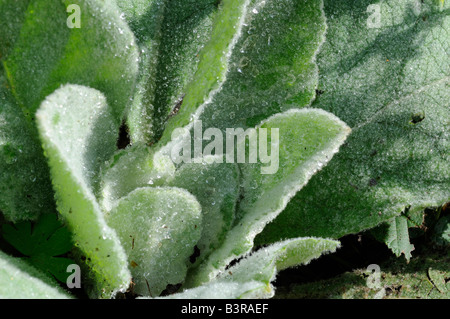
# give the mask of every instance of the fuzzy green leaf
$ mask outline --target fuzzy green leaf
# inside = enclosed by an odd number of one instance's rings
[[[282,1],[269,0],[265,1],[253,0],[249,5],[244,18],[242,30],[229,56],[226,80],[216,94],[211,97],[200,116],[205,128],[216,127],[221,129],[241,127],[243,128],[254,127],[262,121],[275,114],[294,108],[308,107],[314,97],[318,81],[318,71],[315,62],[316,54],[324,38],[326,26],[322,8],[322,0]]]
[[[203,158],[200,163],[187,163],[177,170],[174,178],[169,185],[186,189],[197,198],[202,207],[202,218],[203,230],[202,235],[197,245],[199,251],[199,255],[195,261],[196,264],[203,260],[223,243],[227,233],[231,228],[233,224],[235,216],[236,203],[239,195],[239,171],[236,164],[218,163],[212,162],[217,158],[212,156]]]
[[[118,200],[137,188],[147,186],[161,186],[165,184],[174,177],[175,167],[172,161],[167,157],[158,152],[153,152],[148,146],[137,143],[125,149],[116,152],[112,158],[102,170],[100,196],[100,201],[104,209],[107,211],[111,210]]]
[[[213,19],[217,11],[217,0],[187,0],[179,1],[157,0],[145,0],[133,1],[121,0],[116,2],[124,12],[125,17],[136,36],[141,49],[140,70],[140,77],[132,106],[128,115],[128,123],[132,140],[144,142],[153,141],[160,137],[165,124],[175,107],[184,96],[188,83],[193,79],[200,59],[200,52],[207,42],[212,31]]]
[[[183,282],[186,275],[189,258],[194,251],[194,247],[200,237],[202,227],[201,208],[195,197],[183,189],[175,188],[160,188],[147,187],[136,189],[118,202],[116,206],[106,216],[108,225],[115,229],[127,253],[136,293],[146,296],[157,296],[170,284],[175,285]]]
[[[72,234],[76,246],[81,250],[92,273],[95,287],[90,293],[94,296],[109,297],[117,291],[126,289],[130,283],[131,277],[127,266],[126,255],[114,230],[110,229],[105,222],[101,209],[95,198],[94,191],[98,182],[97,172],[102,164],[113,155],[116,147],[117,129],[116,122],[106,102],[106,98],[97,90],[76,85],[67,85],[57,90],[44,101],[36,115],[40,134],[44,149],[48,158],[57,201],[57,207]]]
[[[41,214],[35,223],[25,221],[14,224],[6,224],[2,225],[2,237],[21,253],[27,257],[22,258],[40,270],[47,272],[53,276],[59,281],[65,284],[69,275],[66,270],[68,265],[76,263],[71,259],[61,256],[69,252],[73,246],[70,233],[67,228],[62,225],[55,214]]]
[[[189,286],[209,281],[224,269],[226,265],[234,259],[252,250],[254,237],[284,209],[291,197],[307,183],[311,176],[323,167],[331,159],[350,132],[349,128],[341,121],[333,115],[322,110],[308,109],[301,110],[291,110],[274,116],[265,121],[258,126],[259,131],[252,131],[249,135],[249,140],[256,137],[256,133],[261,137],[261,129],[267,129],[267,136],[272,136],[272,130],[280,129],[278,140],[268,140],[272,154],[278,150],[273,162],[277,169],[268,174],[263,172],[268,164],[260,161],[254,164],[248,163],[240,164],[242,179],[243,197],[240,201],[233,227],[228,233],[223,245],[214,251],[208,259],[195,270],[188,282]]]
[[[199,58],[198,64],[194,76],[185,89],[183,101],[176,115],[169,118],[160,142],[163,145],[170,141],[172,133],[175,128],[185,126],[192,122],[193,118],[197,118],[202,111],[205,104],[210,96],[220,89],[221,85],[225,79],[230,66],[229,57],[243,31],[249,3],[249,0],[242,1],[238,0],[223,0],[218,11],[215,15],[210,33],[210,38],[198,54]]]
[[[381,241],[385,242],[389,248],[393,251],[396,256],[404,255],[407,261],[409,261],[411,257],[411,253],[414,249],[414,245],[410,243],[408,220],[406,216],[401,215],[395,217],[388,221],[384,224],[376,228],[371,232]]]
[[[29,124],[10,91],[3,73],[3,69],[0,65],[0,210],[8,220],[15,222],[23,220],[36,219],[42,211],[50,212],[55,210],[52,188],[47,165],[45,161],[35,127]]]
[[[210,92],[206,99],[197,98],[193,99],[194,103],[189,102],[189,91],[185,96],[178,115],[172,118],[160,142],[162,144],[168,142],[175,126],[180,127],[187,124],[181,113],[190,114],[190,122],[185,129],[192,129],[195,120],[202,120],[204,130],[217,127],[224,132],[228,128],[253,128],[263,120],[273,115],[290,109],[308,106],[314,97],[318,81],[318,71],[315,62],[316,53],[323,41],[326,27],[321,0],[287,1],[250,1],[250,2],[242,13],[240,29],[236,34],[228,51],[223,49],[224,70],[217,87]],[[164,152],[171,149],[179,142],[175,140],[163,147]],[[213,64],[206,66],[207,70],[213,69]],[[189,106],[196,104],[195,108]],[[214,37],[209,44],[213,43]]]
[[[68,293],[59,288],[57,283],[53,281],[21,259],[12,257],[9,256],[0,251],[0,299],[63,299],[72,298]]]
[[[436,223],[433,236],[433,241],[436,245],[446,247],[450,247],[450,216],[448,215],[440,218],[438,222]]]
[[[264,283],[266,288],[262,291],[251,291],[259,297],[263,296],[267,298],[273,297],[274,293],[273,288],[270,283],[275,280],[277,272],[295,266],[308,264],[310,261],[319,257],[325,253],[334,252],[340,245],[339,241],[317,238],[299,238],[276,243],[267,247],[259,249],[254,253],[246,257],[230,268],[219,277],[219,280],[242,282],[257,281]]]
[[[326,0],[324,7],[328,25],[327,38],[318,57],[318,63],[321,76],[319,89],[322,93],[312,105],[332,112],[352,128],[352,132],[345,145],[328,166],[310,180],[307,186],[295,196],[275,222],[267,227],[258,242],[274,242],[282,238],[313,236],[336,238],[373,227],[398,215],[408,207],[411,213],[422,211],[426,207],[443,205],[450,197],[450,146],[448,137],[450,96],[449,83],[450,66],[448,57],[450,21],[449,13],[450,3],[446,2],[442,9],[432,1],[415,2],[419,5],[414,8],[413,1],[401,0],[384,1],[380,3],[381,17],[379,28],[368,26],[374,17],[368,7],[373,1]]]
[[[0,38],[7,40],[0,45],[0,55],[5,68],[12,91],[19,104],[31,118],[45,97],[50,94],[62,84],[70,83],[84,85],[95,88],[103,92],[112,108],[116,121],[120,122],[124,110],[133,92],[135,79],[138,69],[137,65],[138,54],[132,33],[125,22],[120,19],[120,15],[114,1],[81,0],[25,0],[17,7],[17,1],[3,0],[0,5]],[[80,26],[72,25],[75,21],[78,12]]]

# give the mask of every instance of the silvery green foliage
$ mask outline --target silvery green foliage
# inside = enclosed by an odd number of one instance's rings
[[[235,222],[236,202],[240,192],[239,181],[239,169],[236,163],[216,163],[211,161],[216,160],[219,156],[201,158],[201,163],[188,163],[183,165],[176,173],[174,179],[168,184],[186,189],[195,196],[202,206],[203,216],[202,222],[203,226],[202,235],[196,246],[202,254],[195,261],[196,265],[203,260],[223,243],[228,232]]]
[[[222,245],[216,248],[207,259],[194,270],[187,279],[190,286],[206,282],[212,279],[225,269],[229,262],[249,252],[254,245],[253,240],[264,228],[271,221],[284,209],[287,203],[294,194],[306,184],[310,177],[328,162],[338,150],[349,132],[348,127],[342,122],[331,114],[320,110],[306,109],[288,111],[271,117],[257,127],[267,129],[270,136],[273,128],[279,128],[283,129],[279,142],[279,168],[272,174],[262,174],[261,170],[268,165],[261,162],[240,164],[241,180],[240,185],[243,195],[239,202],[232,227],[228,232]],[[277,148],[272,140],[272,152]]]
[[[85,1],[33,0],[16,1],[2,0],[0,4],[0,52],[1,66],[0,85],[1,139],[0,208],[8,220],[36,219],[40,211],[48,211],[55,210],[48,169],[43,159],[37,131],[33,124],[34,114],[46,96],[50,94],[61,85],[68,83],[85,85],[101,90],[106,96],[113,109],[117,123],[121,120],[122,114],[133,92],[134,80],[138,70],[138,55],[134,37],[126,23],[120,19],[120,13],[116,5],[111,1]],[[82,14],[82,28],[68,28],[66,22],[68,15],[66,8],[71,5],[78,5]]]
[[[66,222],[68,227],[72,232],[75,245],[80,250],[87,261],[87,265],[92,269],[93,283],[91,295],[108,297],[119,291],[124,291],[130,283],[131,277],[127,264],[127,257],[115,231],[106,224],[103,211],[95,196],[95,190],[98,186],[100,168],[106,160],[114,154],[118,129],[116,122],[103,94],[94,89],[76,85],[66,85],[47,97],[36,114],[38,127],[44,150],[48,159],[58,210]]]
[[[102,169],[101,184],[99,193],[100,201],[104,209],[108,211],[113,207],[120,198],[125,196],[130,192],[139,187],[148,186],[161,186],[173,179],[175,172],[175,166],[169,157],[164,155],[159,152],[154,153],[150,148],[140,143],[136,143],[130,147],[116,152],[111,159]]]
[[[210,55],[216,46],[217,53],[212,57],[216,61],[202,61],[204,72],[210,72],[207,77],[195,76],[198,82],[208,79],[206,85],[191,85],[190,90],[198,89],[209,90],[216,80],[216,76],[222,71],[220,67],[226,60],[220,60],[223,54],[219,50],[226,49],[228,39],[233,36],[238,29],[234,29],[236,22],[230,23],[229,15],[239,16],[239,12],[243,10],[245,1],[226,1],[227,8],[218,13],[218,0],[175,1],[157,0],[141,0],[137,1],[117,0],[117,3],[123,11],[125,17],[136,37],[141,52],[140,59],[141,70],[138,83],[133,102],[128,113],[128,122],[130,130],[130,137],[134,142],[141,141],[155,140],[162,132],[162,126],[170,115],[176,105],[184,96],[189,84],[193,79],[201,60],[201,55]],[[213,43],[208,45],[210,49],[202,50],[208,41],[213,30],[213,21],[217,21],[222,15],[225,19],[222,24],[215,26],[215,32],[220,32],[221,36]],[[210,69],[213,64],[217,74],[212,73]]]
[[[267,227],[258,242],[270,242],[285,238],[309,235],[336,238],[373,227],[385,221],[390,221],[391,229],[385,240],[397,254],[403,250],[408,257],[410,249],[406,228],[400,231],[405,235],[395,239],[392,235],[399,231],[399,219],[393,219],[407,209],[412,213],[421,213],[425,207],[437,207],[450,200],[450,178],[449,109],[450,105],[449,84],[450,66],[448,56],[450,44],[450,1],[428,1],[398,0],[377,2],[371,1],[324,0],[324,9],[327,20],[327,38],[318,56],[320,96],[311,105],[332,112],[352,128],[352,132],[341,150],[329,165],[311,179],[307,186],[296,195],[276,221]],[[368,5],[379,5],[380,15],[378,23],[373,11]],[[400,250],[397,244],[399,239],[405,242]]]
[[[0,47],[2,60],[11,88],[18,103],[31,118],[43,99],[61,85],[69,83],[84,85],[100,90],[106,95],[117,121],[121,120],[125,108],[134,89],[138,55],[134,37],[128,26],[120,17],[120,12],[113,1],[81,0],[49,0],[27,0],[18,2],[5,0],[0,3],[0,36],[2,40]],[[69,5],[77,5],[82,16],[80,28],[68,28],[67,23]]]
[[[179,291],[168,298],[266,298],[274,296],[273,282],[279,270],[306,263],[340,247],[337,237],[394,218],[390,233],[392,246],[409,253],[411,247],[404,236],[409,224],[399,212],[386,210],[403,207],[413,195],[420,194],[410,213],[448,197],[442,186],[448,178],[448,166],[442,160],[448,150],[444,137],[445,111],[448,63],[438,70],[436,61],[445,61],[445,50],[437,45],[444,34],[437,21],[448,24],[445,8],[423,5],[429,21],[422,25],[413,19],[403,29],[393,23],[371,31],[369,40],[354,19],[364,4],[343,0],[336,2],[317,0],[211,0],[63,1],[33,0],[23,1],[1,0],[0,7],[1,100],[0,119],[0,167],[12,170],[0,176],[0,187],[11,190],[0,197],[0,208],[10,220],[33,218],[41,213],[40,206],[56,207],[72,235],[75,246],[73,252],[84,272],[84,287],[91,298],[110,298],[129,289],[146,298],[159,297],[170,285],[182,285]],[[204,129],[214,127],[224,134],[227,128],[250,129],[249,138],[266,131],[274,161],[268,163],[263,157],[252,163],[227,163],[221,154],[200,156],[190,163],[173,163],[170,155],[193,130],[195,120],[202,120]],[[367,179],[374,171],[366,161],[381,135],[391,142],[377,149],[376,169],[392,171],[403,162],[422,163],[417,174],[423,174],[425,166],[436,171],[432,178],[411,178],[409,167],[386,181]],[[395,38],[406,39],[402,32],[416,35],[417,56],[409,57],[400,44],[386,67],[383,55],[392,30]],[[298,230],[286,227],[289,240],[278,241],[287,232],[279,228],[297,209],[305,189],[309,199],[300,202],[307,218]],[[352,59],[356,52],[335,53],[335,49],[346,45],[347,27],[364,55],[354,66]],[[79,4],[83,16],[81,28],[65,28],[68,4]],[[11,290],[10,297],[49,296],[57,293],[35,280],[28,295]],[[131,144],[118,151],[117,141],[121,123],[127,123]],[[408,20],[406,0],[382,4]],[[348,209],[347,202],[358,202],[358,207],[383,208],[381,216]],[[374,192],[349,193],[348,178],[357,182]],[[258,249],[254,238],[275,220],[264,235],[271,244]],[[20,203],[22,184],[35,194],[31,202]],[[8,276],[17,266],[13,258],[1,255]],[[24,169],[36,170],[37,181],[23,181]],[[387,92],[382,94],[387,76],[400,74]],[[377,69],[385,72],[368,77],[363,89],[357,80]],[[12,152],[21,151],[16,167],[9,164]],[[429,136],[439,132],[433,143],[434,154],[428,149]],[[172,133],[181,127],[186,134],[172,140]],[[330,197],[336,208],[323,213],[317,206],[329,208]],[[421,59],[429,60],[430,70],[422,70]],[[34,277],[32,269],[16,278]],[[318,84],[323,93],[315,101]],[[325,41],[327,14],[329,40]],[[413,113],[410,124],[402,121]],[[431,161],[419,161],[428,154]],[[411,186],[402,182],[420,181]],[[241,141],[235,147],[248,146]],[[430,58],[434,49],[437,59]],[[368,40],[373,46],[365,49]]]
[[[127,254],[133,279],[135,285],[134,290],[137,294],[143,295],[158,296],[169,285],[176,285],[184,280],[188,268],[189,258],[194,253],[194,247],[200,238],[202,230],[202,222],[201,207],[196,198],[184,189],[165,187],[145,187],[138,188],[120,200],[107,215],[106,219],[108,224],[115,229]]]

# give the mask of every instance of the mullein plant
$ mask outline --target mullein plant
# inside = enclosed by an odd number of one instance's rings
[[[371,13],[371,1],[329,0],[198,0],[194,1],[140,0],[69,0],[0,0],[0,207],[1,213],[0,296],[4,298],[74,298],[72,291],[65,287],[71,265],[80,267],[81,287],[90,298],[111,298],[128,291],[141,298],[266,298],[274,296],[273,282],[279,270],[307,263],[340,247],[339,237],[370,229],[396,253],[410,259],[412,249],[407,228],[422,225],[424,208],[442,205],[449,200],[449,62],[449,4],[439,1],[385,0]],[[233,151],[252,149],[251,140],[260,140],[264,131],[268,148],[258,144],[259,159],[241,162],[219,151],[229,129],[246,130],[248,139],[238,139]],[[198,142],[197,122],[204,137],[213,127],[215,151],[189,152]],[[276,168],[268,172],[263,154],[276,154]],[[176,161],[172,154],[191,154],[192,160]]]

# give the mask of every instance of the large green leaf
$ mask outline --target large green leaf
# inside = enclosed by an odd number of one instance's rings
[[[52,189],[48,169],[37,135],[36,129],[28,123],[20,108],[16,103],[9,89],[3,73],[3,69],[0,65],[0,209],[7,219],[15,222],[26,219],[36,219],[41,212],[53,212],[55,208]]]
[[[341,121],[331,114],[322,110],[313,109],[289,110],[274,116],[263,122],[253,131],[249,133],[249,139],[261,137],[261,132],[265,129],[269,138],[265,143],[269,143],[271,155],[276,154],[273,159],[273,169],[268,173],[263,173],[268,165],[261,157],[261,153],[257,163],[240,163],[242,196],[238,204],[236,217],[233,223],[233,228],[229,231],[223,244],[211,253],[210,257],[192,272],[186,284],[190,287],[209,281],[224,269],[230,261],[252,250],[254,237],[284,209],[291,197],[307,183],[309,179],[329,161],[337,151],[349,133],[349,128]],[[279,129],[279,137],[275,139],[275,133]],[[259,142],[259,153],[261,150],[261,142]]]
[[[199,116],[202,112],[205,105],[215,93],[220,90],[223,82],[226,79],[228,71],[232,64],[230,64],[230,57],[235,49],[237,43],[244,31],[244,27],[248,21],[248,7],[251,0],[224,0],[221,4],[220,9],[215,17],[209,40],[199,54],[199,63],[196,71],[186,90],[181,106],[176,115],[169,119],[165,128],[161,141],[162,145],[166,144],[171,138],[172,133],[175,128],[186,126]]]
[[[117,7],[113,1],[82,0],[28,0],[22,1],[2,0],[0,4],[0,56],[5,67],[10,85],[19,105],[32,117],[43,99],[62,84],[70,83],[90,86],[103,92],[112,108],[117,122],[121,120],[123,111],[133,93],[137,68],[138,53],[133,35],[125,22],[121,20]],[[69,26],[73,5],[78,6],[80,17],[80,28]]]
[[[326,26],[322,8],[322,0],[280,1],[271,0],[265,1],[252,0],[246,13],[242,30],[229,56],[228,68],[225,81],[218,92],[208,101],[200,118],[205,128],[214,127],[222,129],[240,127],[245,128],[254,127],[270,116],[294,108],[300,108],[309,105],[314,97],[318,81],[317,67],[315,63],[316,53],[324,38]]]
[[[107,223],[116,230],[128,257],[134,284],[134,292],[146,296],[158,296],[169,285],[175,285],[183,282],[186,275],[189,258],[194,251],[194,247],[201,235],[202,227],[201,207],[193,195],[180,188],[162,188],[144,187],[135,190],[120,200],[116,206],[106,215]]]
[[[114,230],[108,227],[104,219],[103,213],[95,198],[94,191],[98,182],[98,171],[105,161],[111,157],[116,148],[116,140],[118,133],[116,122],[106,102],[106,98],[97,90],[77,85],[66,85],[47,97],[36,114],[40,136],[48,159],[54,188],[56,195],[58,210],[64,218],[69,229],[72,233],[75,244],[82,252],[93,276],[94,286],[91,295],[107,297],[119,290],[125,290],[129,285],[131,278],[127,265],[126,255]]]
[[[193,78],[200,60],[200,52],[207,42],[212,31],[213,19],[217,11],[217,0],[179,0],[175,1],[161,0],[141,0],[137,1],[117,0],[118,5],[124,11],[125,17],[136,36],[141,49],[140,78],[132,107],[128,115],[128,122],[130,129],[130,134],[133,141],[153,141],[161,135],[165,123],[176,106],[186,93],[187,85]],[[234,10],[238,10],[239,6],[237,4]]]
[[[321,94],[313,105],[332,112],[352,127],[352,133],[339,153],[327,167],[311,179],[307,186],[289,203],[285,211],[264,232],[259,242],[270,242],[289,237],[314,236],[338,238],[344,235],[373,227],[398,215],[408,207],[412,214],[430,206],[439,206],[450,199],[450,146],[448,137],[449,117],[449,78],[450,66],[448,57],[450,21],[449,14],[450,3],[446,1],[443,7],[430,0],[422,3],[404,0],[384,1],[380,3],[381,17],[379,28],[368,28],[367,19],[373,14],[366,9],[373,1],[326,0],[324,7],[328,23],[327,40],[324,44],[318,58]]]
[[[0,251],[0,299],[67,299],[72,297],[69,294],[61,289],[56,282],[46,276],[24,261],[19,258],[11,257]]]
[[[300,238],[276,243],[265,248],[263,248],[244,258],[234,265],[229,268],[212,281],[198,287],[189,289],[177,294],[171,296],[168,298],[210,298],[214,299],[237,298],[269,298],[274,296],[274,290],[271,284],[275,279],[278,272],[287,268],[304,264],[308,264],[311,260],[315,259],[325,253],[333,252],[340,246],[339,242],[332,240],[317,238]]]

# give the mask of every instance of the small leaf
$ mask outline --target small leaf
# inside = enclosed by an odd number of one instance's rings
[[[117,201],[138,187],[151,186],[162,186],[174,177],[175,167],[171,159],[158,152],[154,152],[148,146],[136,143],[131,146],[115,153],[112,158],[102,170],[101,179],[100,201],[103,207],[106,211],[110,211]]]
[[[446,278],[447,272],[448,271],[442,270],[437,270],[430,267],[428,270],[428,275],[431,280],[433,284],[439,292],[447,296],[448,296],[449,292],[446,284],[448,279]]]
[[[433,241],[436,245],[446,247],[450,247],[450,216],[447,215],[440,218],[438,222],[436,223],[433,236],[432,237]]]
[[[188,84],[194,77],[200,58],[200,53],[207,42],[212,31],[214,18],[218,11],[216,0],[179,1],[155,0],[145,0],[135,1],[121,0],[116,2],[124,13],[125,17],[136,36],[141,49],[140,66],[140,77],[132,106],[128,114],[128,122],[132,141],[148,142],[157,140],[161,135],[166,121],[177,112],[176,107],[181,102]]]
[[[56,195],[58,210],[63,217],[69,229],[72,233],[75,244],[85,257],[92,274],[94,287],[89,293],[96,297],[109,297],[118,291],[127,289],[131,279],[127,264],[126,255],[114,230],[108,227],[104,219],[102,210],[96,200],[94,192],[98,184],[98,175],[99,167],[112,156],[116,148],[116,141],[118,134],[117,124],[107,104],[104,96],[97,90],[77,85],[66,85],[47,97],[36,114],[39,131],[45,152],[48,158],[53,183]]]
[[[209,40],[204,46],[200,52],[198,66],[192,79],[186,87],[184,97],[180,109],[175,116],[169,118],[159,144],[164,145],[170,141],[173,130],[179,127],[183,127],[191,123],[193,118],[197,118],[201,113],[208,98],[220,89],[230,66],[229,61],[229,57],[241,33],[244,25],[248,7],[250,0],[224,0],[221,4],[217,13],[215,14]]]
[[[401,214],[409,206],[412,213],[422,211],[427,207],[438,207],[450,199],[450,173],[449,164],[450,145],[448,137],[450,89],[450,66],[448,59],[450,21],[448,0],[441,10],[435,1],[417,2],[421,8],[414,13],[412,0],[393,0],[379,1],[381,16],[380,27],[368,27],[367,22],[370,16],[366,9],[375,1],[324,0],[324,8],[328,23],[327,38],[318,56],[318,62],[320,78],[319,89],[323,92],[312,105],[333,113],[353,129],[345,145],[329,165],[311,179],[307,186],[292,199],[282,214],[265,229],[257,243],[275,242],[281,239],[311,236],[338,238],[370,228]],[[423,119],[415,124],[410,123],[414,114],[420,114]]]
[[[68,275],[66,271],[68,265],[76,263],[71,259],[59,256],[67,253],[72,249],[73,245],[70,233],[67,228],[62,225],[54,213],[41,214],[39,218],[36,222],[32,223],[28,221],[14,224],[2,224],[2,237],[21,253],[27,257],[22,258],[40,270],[49,273],[62,283],[66,283]]]
[[[52,280],[21,259],[12,257],[9,256],[0,251],[0,299],[63,299],[72,298],[69,294],[61,289],[57,282]]]
[[[133,280],[135,284],[134,291],[139,294],[147,296],[157,296],[165,289],[168,284],[179,284],[184,280],[187,270],[189,259],[200,236],[202,227],[201,208],[195,197],[186,191],[178,188],[158,188],[147,187],[136,189],[118,202],[116,206],[107,214],[106,219],[109,226],[115,229],[126,252],[130,263]]]

